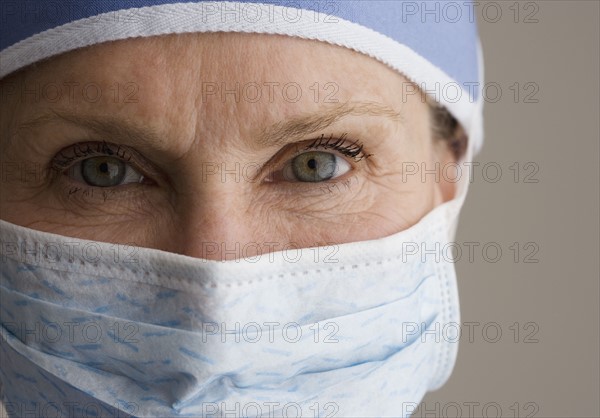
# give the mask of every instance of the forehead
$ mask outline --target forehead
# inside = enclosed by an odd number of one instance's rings
[[[132,39],[98,45],[65,54],[40,64],[24,73],[22,80],[25,91],[36,89],[41,93],[33,105],[19,107],[24,117],[52,109],[87,115],[115,116],[144,123],[157,132],[191,141],[200,134],[225,137],[255,135],[262,127],[293,117],[335,107],[350,101],[378,102],[400,113],[410,112],[411,107],[424,107],[420,100],[403,100],[402,92],[408,81],[400,74],[372,58],[351,50],[321,42],[276,35],[228,33],[191,34]],[[44,100],[47,95],[57,97],[56,89],[60,89],[60,99]],[[189,148],[185,140],[180,140],[182,150]]]
[[[197,82],[207,78],[237,81],[287,81],[306,78],[320,81],[331,79],[351,87],[355,81],[360,81],[361,86],[382,87],[377,78],[383,74],[403,79],[398,73],[372,58],[346,48],[317,41],[278,35],[227,33],[210,33],[206,34],[188,34],[132,39],[102,44],[72,52],[51,61],[52,67],[63,72],[107,78],[117,75],[134,77],[141,81],[154,81],[177,77]]]

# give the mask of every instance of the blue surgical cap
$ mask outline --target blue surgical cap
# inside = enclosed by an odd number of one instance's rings
[[[0,78],[38,61],[76,49],[108,41],[180,33],[207,32],[239,32],[287,35],[320,41],[349,48],[383,62],[412,81],[434,100],[444,106],[456,117],[468,134],[471,150],[476,152],[482,144],[482,60],[473,1],[338,0],[297,0],[225,1],[113,0],[3,0],[0,4]]]

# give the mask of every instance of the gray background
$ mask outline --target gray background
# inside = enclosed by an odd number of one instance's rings
[[[464,255],[457,264],[462,316],[461,322],[479,322],[469,343],[468,329],[464,325],[456,368],[447,385],[426,397],[415,417],[450,416],[497,416],[494,403],[502,407],[503,417],[600,417],[599,398],[599,298],[599,96],[599,21],[600,9],[598,1],[538,1],[537,23],[523,23],[524,18],[535,9],[524,10],[525,2],[521,2],[520,23],[514,23],[513,1],[499,3],[504,15],[496,24],[492,8],[488,10],[488,22],[482,16],[483,1],[478,14],[486,64],[486,82],[500,83],[503,95],[497,103],[485,103],[485,146],[475,160],[483,164],[497,162],[503,170],[503,177],[494,184],[475,174],[459,226],[457,242],[463,242],[498,243],[503,251],[501,259],[495,263],[487,262],[476,249],[473,263]],[[538,103],[524,103],[523,93],[516,104],[513,91],[508,88],[516,82],[521,83],[521,93],[533,92],[522,87],[525,82],[534,82],[539,86]],[[539,168],[538,183],[523,183],[524,177],[534,169],[522,170],[526,162],[535,162]],[[538,263],[525,263],[523,244],[536,242]],[[509,167],[515,162],[521,162],[521,181],[514,183],[514,173]],[[521,242],[521,253],[516,264],[510,244]],[[510,327],[516,321],[522,330],[515,343],[515,333]],[[493,343],[498,325],[503,333],[498,342]],[[490,101],[496,94],[490,87],[488,94]],[[492,180],[496,173],[490,168],[488,174]],[[495,257],[494,251],[489,249],[489,258]],[[488,323],[487,335],[481,330]]]

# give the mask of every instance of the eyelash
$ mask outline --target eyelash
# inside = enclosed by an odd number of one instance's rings
[[[346,139],[349,134],[345,133],[338,138],[336,138],[332,135],[326,139],[324,134],[319,138],[316,139],[305,148],[304,151],[315,150],[320,148],[325,149],[335,150],[348,157],[353,159],[355,162],[359,162],[372,156],[372,154],[366,154],[364,151],[364,145],[359,140],[355,140],[348,145],[343,145],[349,141]]]
[[[75,156],[66,156],[62,153],[66,152],[62,149],[51,163],[51,169],[61,174],[66,170],[74,163],[90,157],[99,156],[114,156],[119,158],[128,163],[132,160],[133,156],[128,150],[119,145],[113,145],[104,141],[92,143],[88,142],[75,144],[67,150],[72,151]]]
[[[140,168],[142,158],[135,156],[131,150],[124,146],[103,142],[87,142],[75,144],[66,150],[62,150],[56,155],[49,166],[56,176],[60,176],[66,173],[70,169],[72,165],[91,157],[108,156],[118,157],[128,164],[133,161],[134,169],[147,178],[152,178],[152,176],[147,176],[147,172]],[[296,152],[292,155],[291,160],[305,152],[312,150],[329,150],[336,151],[357,163],[372,156],[364,151],[364,145],[358,140],[349,141],[347,138],[349,134],[345,133],[335,138],[333,134],[327,137],[323,134],[319,137],[311,140],[305,147],[298,147]],[[78,183],[76,191],[69,194],[75,193],[80,191],[84,193],[98,188],[94,186]],[[116,186],[113,188],[99,188],[106,191],[110,189],[115,189],[123,186]],[[72,153],[72,155],[64,155],[67,153]]]

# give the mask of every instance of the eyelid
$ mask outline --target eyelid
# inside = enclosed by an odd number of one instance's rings
[[[50,163],[50,168],[54,171],[61,174],[68,170],[76,164],[88,158],[104,156],[111,156],[120,159],[131,166],[143,176],[154,181],[161,176],[159,172],[145,157],[135,150],[127,146],[110,143],[103,141],[88,141],[74,144],[62,149],[55,155]],[[73,153],[73,156],[68,155],[69,152]]]

